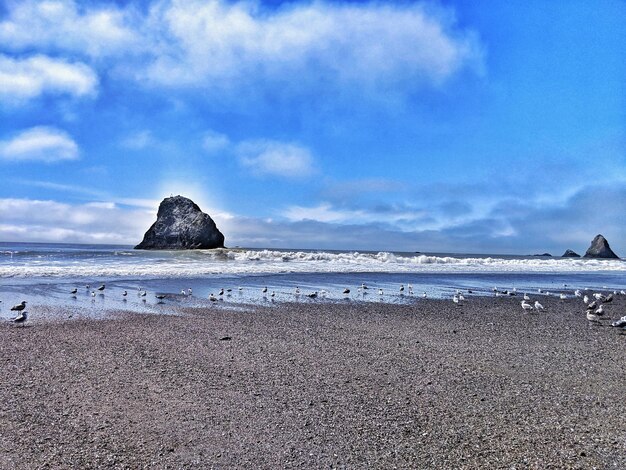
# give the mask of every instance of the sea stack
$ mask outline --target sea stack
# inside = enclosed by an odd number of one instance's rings
[[[567,249],[562,256],[563,257],[580,257],[580,255],[572,250],[571,249]]]
[[[611,249],[607,240],[603,236],[599,234],[592,240],[591,245],[584,255],[585,258],[619,258]]]
[[[163,199],[159,207],[156,221],[145,234],[142,242],[135,247],[135,249],[153,249],[172,250],[220,248],[224,246],[224,235],[219,231],[211,217],[205,213],[191,200],[182,196],[176,196]]]

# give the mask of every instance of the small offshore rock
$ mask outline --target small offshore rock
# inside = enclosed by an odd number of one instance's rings
[[[567,249],[562,256],[563,257],[580,257],[580,255],[572,250],[571,249]]]

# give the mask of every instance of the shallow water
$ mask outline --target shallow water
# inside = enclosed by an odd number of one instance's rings
[[[24,299],[32,306],[67,307],[95,317],[113,309],[160,313],[169,313],[168,306],[200,306],[212,303],[206,298],[212,293],[220,300],[214,304],[230,308],[251,304],[269,305],[286,301],[314,302],[333,301],[356,301],[398,303],[418,302],[424,293],[429,298],[450,298],[458,288],[466,295],[493,295],[493,287],[537,294],[538,288],[556,294],[563,292],[573,294],[574,289],[619,290],[626,288],[626,262],[619,260],[595,260],[491,255],[487,256],[438,254],[330,252],[326,251],[233,250],[171,251],[139,251],[117,246],[37,244],[4,244],[0,246],[0,318],[11,318],[10,306]],[[106,290],[93,296],[90,292],[104,282]],[[166,299],[158,302],[154,293],[168,294]],[[181,290],[192,289],[193,295],[182,295]],[[220,288],[233,290],[219,297]],[[140,288],[148,292],[144,298],[137,294]],[[319,293],[314,300],[305,295],[312,292]],[[75,297],[69,293],[74,287],[79,289]],[[367,290],[357,289],[363,282],[368,286]],[[413,294],[409,294],[408,283],[413,285]],[[342,294],[345,287],[351,290],[349,295]],[[124,290],[128,291],[128,297],[121,296]],[[400,292],[401,284],[405,286],[404,294]],[[301,294],[296,296],[296,286]]]

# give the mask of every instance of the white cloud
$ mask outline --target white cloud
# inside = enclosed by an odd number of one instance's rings
[[[229,137],[226,135],[218,132],[212,131],[208,131],[204,133],[203,142],[203,147],[207,152],[212,153],[225,149],[229,147],[231,143]]]
[[[329,203],[324,203],[313,207],[306,207],[294,205],[287,208],[282,215],[291,221],[298,221],[309,220],[321,222],[334,223],[344,222],[354,220],[363,220],[365,216],[364,211],[358,210],[346,210],[334,209]]]
[[[295,178],[308,176],[314,173],[313,162],[313,158],[310,151],[306,148],[294,143],[288,143],[270,140],[252,140],[242,142],[238,144],[236,150],[240,163],[244,166],[251,169],[256,173],[274,175],[291,178]]]
[[[111,69],[115,75],[172,87],[198,86],[207,90],[254,90],[253,85],[279,83],[283,89],[301,90],[311,86],[358,86],[385,91],[390,88],[411,89],[425,85],[439,85],[465,68],[480,72],[483,62],[483,48],[475,33],[459,27],[450,10],[427,8],[420,4],[387,5],[383,2],[352,4],[317,2],[295,2],[275,8],[266,7],[258,0],[231,2],[224,0],[153,0],[144,12],[132,6],[88,5],[69,0],[26,1],[9,3],[5,18],[0,24],[0,46],[7,50],[20,53],[33,50],[82,56],[103,67],[106,57],[116,57]]]
[[[129,24],[133,18],[132,12],[113,7],[79,7],[74,0],[49,0],[43,1],[23,0],[10,3],[5,19],[0,24],[0,45],[7,49],[19,51],[35,48],[47,50],[60,50],[83,53],[95,57],[111,54],[131,51],[138,47],[139,37]]]
[[[79,156],[79,150],[78,146],[70,136],[64,131],[54,128],[41,126],[28,129],[16,135],[12,138],[4,141],[0,141],[0,159],[12,161],[36,161],[53,162],[67,160],[76,160]]]
[[[123,147],[134,150],[140,150],[156,144],[156,140],[152,134],[150,130],[144,130],[132,134],[125,138],[121,143]]]
[[[17,59],[0,54],[0,102],[17,102],[34,98],[46,93],[71,95],[77,97],[95,94],[98,84],[97,74],[87,65],[80,63],[74,63],[41,55],[37,55],[22,59]]]
[[[47,200],[13,199],[0,199],[0,239],[32,241],[103,243],[138,243],[143,233],[154,220],[154,210],[121,208],[112,202],[94,202],[74,205]]]
[[[347,83],[359,82],[374,86],[404,83],[415,85],[419,82],[441,83],[465,66],[480,68],[483,52],[473,33],[459,30],[451,18],[429,12],[419,5],[389,6],[377,3],[347,5],[323,3],[294,4],[269,12],[255,2],[228,3],[224,1],[175,0],[158,4],[152,11],[151,28],[155,36],[173,38],[172,47],[162,47],[146,74],[147,78],[159,83],[173,85],[201,83],[228,86],[234,81],[246,80],[251,76],[278,79],[292,83],[295,75],[300,83],[321,77]]]

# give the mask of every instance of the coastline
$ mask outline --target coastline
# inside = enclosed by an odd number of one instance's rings
[[[542,298],[546,313],[523,314],[517,298],[472,298],[460,307],[443,300],[424,300],[408,305],[376,303],[285,303],[269,308],[173,308],[172,315],[146,315],[115,311],[109,319],[36,322],[21,329],[4,323],[0,329],[0,360],[6,377],[0,385],[2,436],[0,440],[0,468],[69,467],[154,468],[213,467],[298,467],[581,468],[625,468],[626,433],[623,358],[626,336],[605,320],[602,327],[587,323],[580,299]],[[626,298],[619,295],[607,309],[611,320],[623,315]]]

